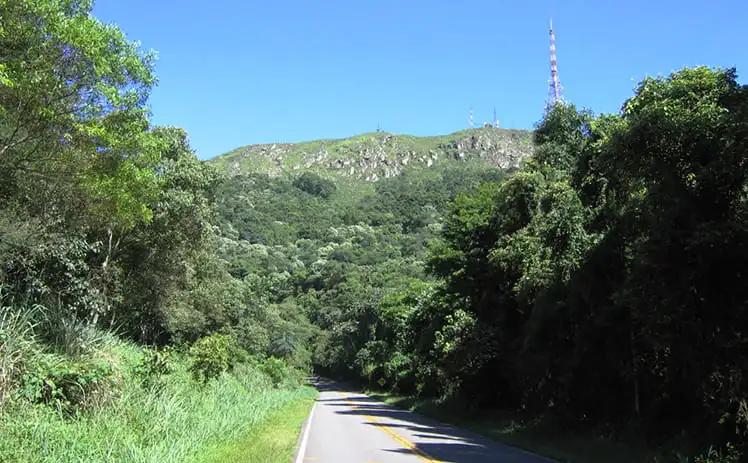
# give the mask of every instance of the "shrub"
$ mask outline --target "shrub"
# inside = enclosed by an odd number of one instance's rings
[[[261,371],[268,375],[276,388],[289,388],[298,387],[301,383],[301,376],[299,372],[289,367],[284,360],[271,356],[264,361],[260,366]]]
[[[160,350],[144,348],[142,358],[135,365],[133,369],[134,374],[140,379],[142,385],[147,388],[161,385],[160,379],[164,376],[172,373],[175,367],[174,362],[174,353],[172,348],[168,347]]]
[[[195,379],[202,382],[206,382],[213,378],[217,378],[222,373],[230,370],[238,363],[246,361],[248,354],[244,350],[239,347],[236,338],[232,335],[228,335],[216,333],[200,339],[194,343],[190,350],[190,355],[192,359],[192,364],[190,368]]]
[[[30,401],[49,405],[67,414],[73,414],[91,409],[98,405],[103,405],[117,394],[117,380],[110,364],[102,360],[84,360],[75,362],[59,355],[45,353],[41,353],[36,355],[33,363],[23,377],[21,388],[21,394]]]
[[[741,453],[733,444],[727,443],[725,450],[719,450],[711,446],[706,453],[695,458],[694,463],[737,463],[741,461]]]

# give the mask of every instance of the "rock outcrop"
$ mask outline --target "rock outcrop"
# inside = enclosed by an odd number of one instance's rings
[[[398,175],[405,169],[428,168],[443,162],[479,162],[505,169],[516,167],[533,154],[530,131],[510,130],[488,127],[461,131],[447,136],[427,137],[416,137],[377,132],[339,140],[328,140],[291,144],[270,144],[245,146],[209,161],[233,174],[250,171],[264,171],[272,175],[279,175],[284,172],[300,170],[316,170],[371,181]]]

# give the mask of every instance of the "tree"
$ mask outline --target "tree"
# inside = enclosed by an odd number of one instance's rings
[[[152,166],[158,153],[148,129],[146,100],[155,79],[152,73],[153,55],[141,52],[117,27],[105,25],[91,16],[92,2],[85,0],[58,0],[43,2],[24,0],[1,0],[2,21],[0,25],[0,202],[3,212],[10,210],[23,221],[38,223],[36,239],[14,247],[10,255],[1,257],[6,264],[5,279],[19,294],[50,304],[62,303],[77,308],[73,312],[96,321],[99,315],[108,311],[116,295],[116,272],[112,271],[111,258],[123,233],[151,219],[152,212],[149,207],[158,192],[159,182]]]
[[[325,199],[329,198],[334,193],[336,189],[335,183],[318,175],[311,172],[305,172],[293,181],[293,186],[314,196],[318,196]]]
[[[154,193],[154,176],[150,167],[152,154],[144,131],[148,124],[145,102],[155,79],[152,73],[153,55],[141,53],[116,27],[105,25],[91,16],[92,2],[88,0],[58,0],[40,3],[28,0],[2,0],[3,21],[0,30],[0,49],[2,54],[0,76],[0,169],[3,177],[0,183],[0,199],[24,201],[33,213],[51,219],[60,209],[72,212],[81,201],[72,200],[82,191],[89,195],[83,207],[104,215],[100,222],[127,228],[149,218],[150,213],[145,204]]]
[[[118,262],[126,271],[123,287],[125,304],[117,318],[129,325],[129,331],[141,341],[153,342],[158,340],[162,342],[175,332],[170,323],[174,312],[193,311],[186,299],[188,293],[193,290],[200,265],[207,265],[213,252],[211,223],[213,216],[212,202],[219,178],[213,167],[199,161],[189,146],[185,130],[173,127],[156,127],[149,134],[158,150],[159,160],[155,165],[161,187],[159,194],[147,207],[153,212],[152,220],[136,227],[124,236],[122,245],[117,256]],[[204,334],[205,327],[201,327],[196,334]]]

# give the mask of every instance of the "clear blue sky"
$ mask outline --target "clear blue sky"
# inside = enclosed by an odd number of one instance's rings
[[[376,130],[378,123],[385,131],[418,135],[447,134],[467,127],[469,106],[473,105],[476,123],[491,119],[494,105],[502,127],[531,129],[541,115],[549,77],[548,19],[552,14],[556,35],[560,77],[568,100],[598,112],[616,112],[641,78],[692,65],[736,66],[739,74],[748,74],[748,55],[744,33],[748,4],[743,0],[629,0],[625,1],[541,0],[491,1],[423,0],[275,0],[98,0],[93,13],[103,21],[117,23],[129,37],[160,53],[156,69],[160,82],[150,98],[155,123],[185,127],[200,158],[206,159],[249,143],[288,142],[345,137]]]

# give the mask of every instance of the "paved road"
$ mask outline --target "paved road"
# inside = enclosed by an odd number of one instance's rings
[[[327,381],[319,381],[314,384],[320,391],[320,396],[312,411],[311,420],[306,426],[296,463],[414,463],[423,462],[440,463],[553,463],[552,461],[499,443],[467,431],[439,423],[412,413],[398,409],[355,392],[343,390],[339,384]]]

